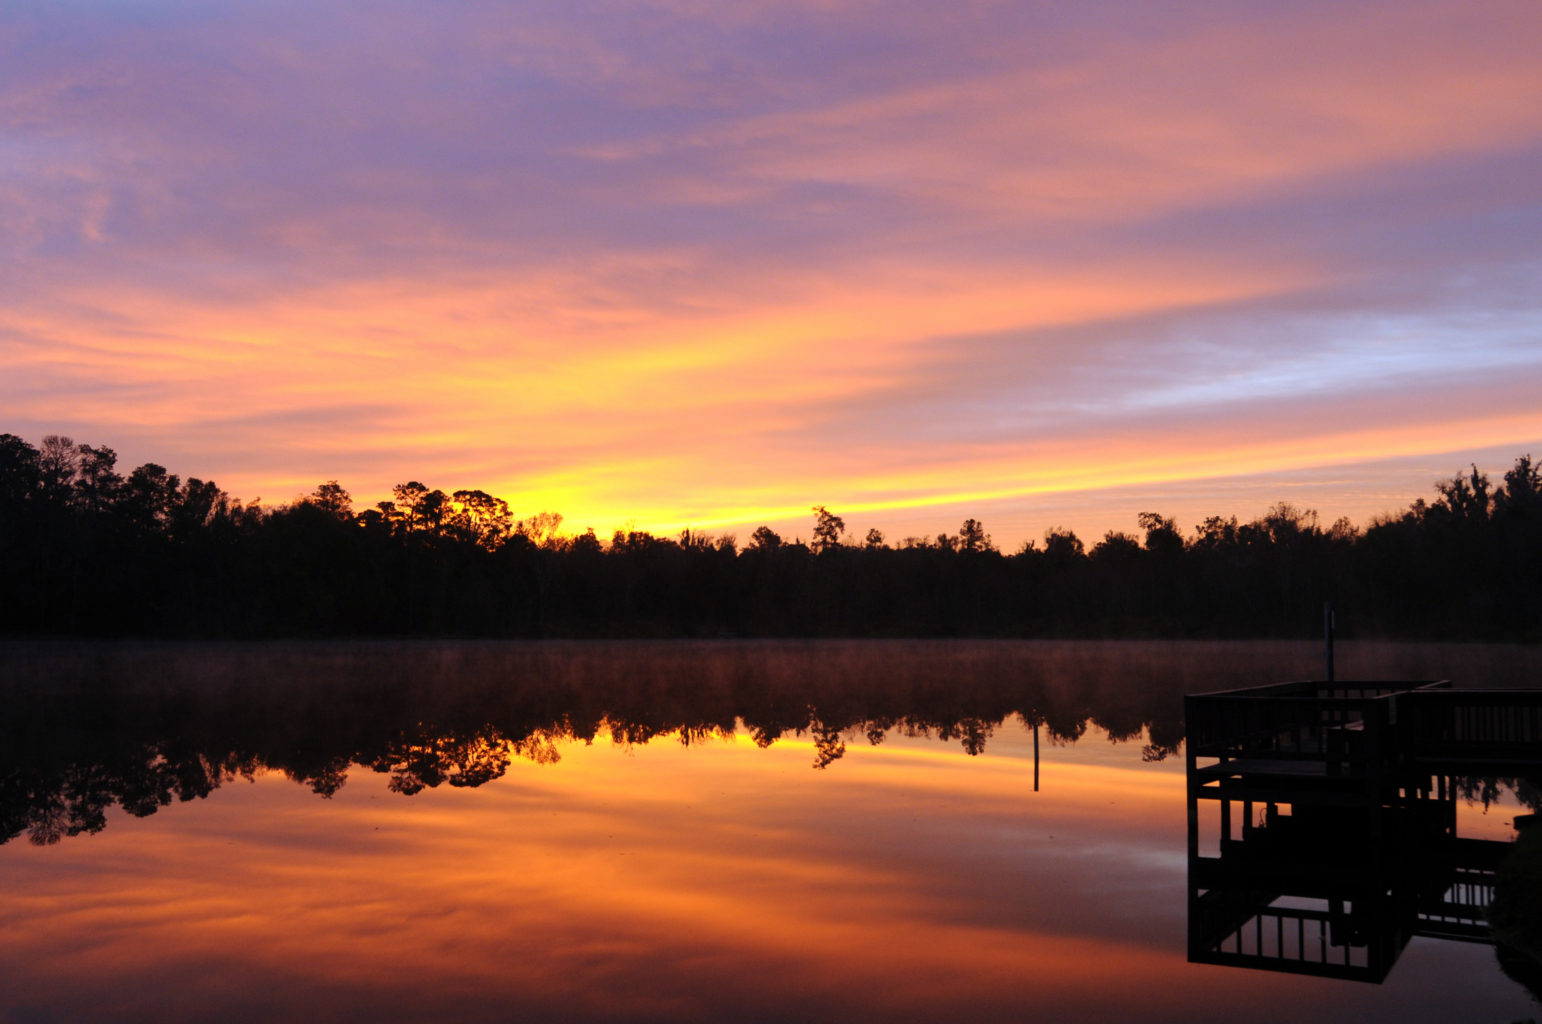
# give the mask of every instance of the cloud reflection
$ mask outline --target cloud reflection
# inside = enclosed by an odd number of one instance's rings
[[[1143,761],[1143,742],[1176,742],[1165,710],[1181,692],[1316,662],[1314,644],[888,643],[350,644],[15,647],[0,664],[3,705],[16,711],[0,752],[0,781],[30,801],[51,773],[90,793],[90,782],[126,778],[140,799],[96,800],[108,827],[50,845],[0,844],[0,1018],[143,1021],[554,1018],[567,1020],[1022,1019],[1027,1011],[1062,1020],[1192,1021],[1220,1005],[1265,1007],[1290,1020],[1449,1019],[1454,1005],[1484,1020],[1523,1016],[1524,994],[1463,948],[1438,961],[1411,947],[1385,990],[1187,965],[1183,763]],[[1463,670],[1492,683],[1535,676],[1537,656],[1525,649],[1357,644],[1344,652],[1344,673],[1411,677]],[[519,753],[487,778],[421,770],[433,748],[475,768],[498,731],[475,724],[499,723]],[[840,761],[817,771],[816,708],[848,741]],[[1033,792],[1032,742],[1017,705],[1043,711],[1041,789]],[[168,776],[187,791],[156,796]],[[416,763],[422,788],[399,785]]]
[[[1058,1019],[1183,1019],[1216,998],[1263,999],[1335,1020],[1366,1012],[1358,994],[1227,973],[1184,981],[1183,858],[1151,860],[1152,849],[1182,850],[1181,766],[1080,764],[1076,748],[1056,748],[1051,786],[1032,795],[1021,758],[864,748],[836,777],[807,771],[807,749],[720,742],[688,749],[668,742],[628,749],[603,742],[565,745],[560,766],[524,765],[490,786],[401,801],[370,775],[324,802],[271,775],[215,793],[208,805],[115,825],[89,848],[8,848],[5,900],[0,957],[32,980],[34,1004],[91,1015],[93,1000],[110,999],[126,1019],[206,1019],[211,1012],[338,1019],[420,1020],[475,1011],[574,1019],[832,1019],[857,1015],[932,1021],[960,1011],[983,1020],[1019,1019],[1025,1004]]]

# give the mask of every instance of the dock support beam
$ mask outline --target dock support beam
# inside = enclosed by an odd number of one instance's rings
[[[1335,623],[1332,602],[1325,601],[1323,607],[1324,651],[1325,663],[1325,681],[1331,684],[1335,681],[1334,650],[1334,627]]]

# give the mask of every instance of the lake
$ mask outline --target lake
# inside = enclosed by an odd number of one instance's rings
[[[719,642],[266,644],[262,645],[28,644],[0,648],[0,1021],[638,1020],[1515,1021],[1542,1015],[1526,988],[1502,972],[1491,944],[1413,938],[1381,985],[1190,962],[1182,694],[1320,675],[1320,647],[1289,642]],[[1542,677],[1542,650],[1519,647],[1343,643],[1338,652],[1339,678],[1453,679],[1471,687],[1533,685]],[[1461,835],[1509,840],[1520,804],[1515,785],[1475,786],[1457,808]]]

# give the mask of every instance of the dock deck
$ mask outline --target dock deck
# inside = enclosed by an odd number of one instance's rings
[[[1373,981],[1381,981],[1414,935],[1489,942],[1487,920],[1495,872],[1511,843],[1458,837],[1456,830],[1457,777],[1542,777],[1542,690],[1469,690],[1436,681],[1292,682],[1186,697],[1190,917],[1189,952],[1192,961]]]

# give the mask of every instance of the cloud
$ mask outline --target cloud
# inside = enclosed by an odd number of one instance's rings
[[[1239,446],[1306,431],[1291,460],[1306,466],[1331,436],[1392,456],[1443,423],[1447,450],[1542,437],[1517,391],[1538,382],[1535,333],[1542,170],[1542,18],[1526,3],[1098,6],[807,2],[714,6],[686,2],[550,5],[62,5],[5,15],[0,32],[0,396],[14,430],[74,430],[170,464],[182,457],[248,493],[274,493],[317,467],[370,494],[404,478],[451,477],[606,521],[724,520],[824,501],[966,502],[1069,471],[1119,485],[1182,452],[1194,477],[1235,472]]]

